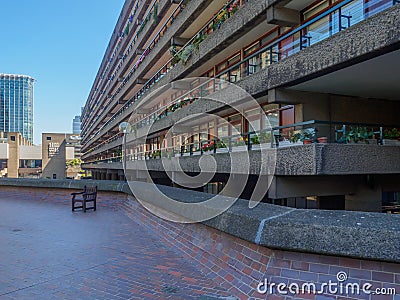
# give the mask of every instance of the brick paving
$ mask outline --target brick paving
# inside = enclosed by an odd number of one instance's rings
[[[107,193],[100,194],[99,209],[95,212],[70,212],[70,199],[66,197],[71,191],[55,190],[1,188],[0,197],[0,299],[147,299],[208,299],[223,298],[232,295],[203,273],[197,265],[171,247],[162,242],[155,233],[128,218],[122,211],[117,209],[123,202],[121,194]]]

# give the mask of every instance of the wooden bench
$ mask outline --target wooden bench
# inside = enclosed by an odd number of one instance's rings
[[[81,192],[71,193],[72,197],[72,210],[74,213],[75,209],[78,209],[82,208],[83,212],[86,212],[86,210],[92,209],[96,211],[97,188],[97,186],[94,187],[90,187],[84,186],[84,190]],[[93,201],[93,205],[91,207],[87,207],[87,203],[88,203]],[[75,206],[76,201],[77,202],[82,204],[79,206]]]

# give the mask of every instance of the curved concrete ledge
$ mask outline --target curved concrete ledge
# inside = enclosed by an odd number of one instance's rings
[[[253,243],[270,248],[349,257],[395,262],[400,263],[400,215],[395,215],[347,211],[332,211],[296,209],[261,203],[254,209],[248,208],[248,201],[239,198],[232,207],[222,214],[203,223],[209,226]],[[111,191],[132,194],[127,183],[115,181],[71,180],[2,179],[0,179],[0,186],[10,186],[44,188],[81,189],[84,185],[97,185],[100,191]],[[163,193],[180,202],[202,202],[213,196],[209,194],[174,188],[166,186],[157,186]],[[148,183],[141,183],[137,186],[148,196],[146,200],[151,206],[152,198]],[[168,211],[168,207],[161,207],[161,209]]]

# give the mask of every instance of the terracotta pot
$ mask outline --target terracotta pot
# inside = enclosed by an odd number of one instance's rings
[[[303,144],[312,144],[312,140],[305,140],[304,139]]]
[[[318,143],[327,143],[328,142],[328,138],[326,137],[321,137],[317,139],[318,141]]]

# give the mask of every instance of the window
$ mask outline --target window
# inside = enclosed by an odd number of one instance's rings
[[[47,142],[48,141],[51,141],[52,139],[52,138],[48,136],[49,137],[46,137]]]
[[[16,139],[15,136],[10,136],[10,140],[13,141],[17,140]]]

